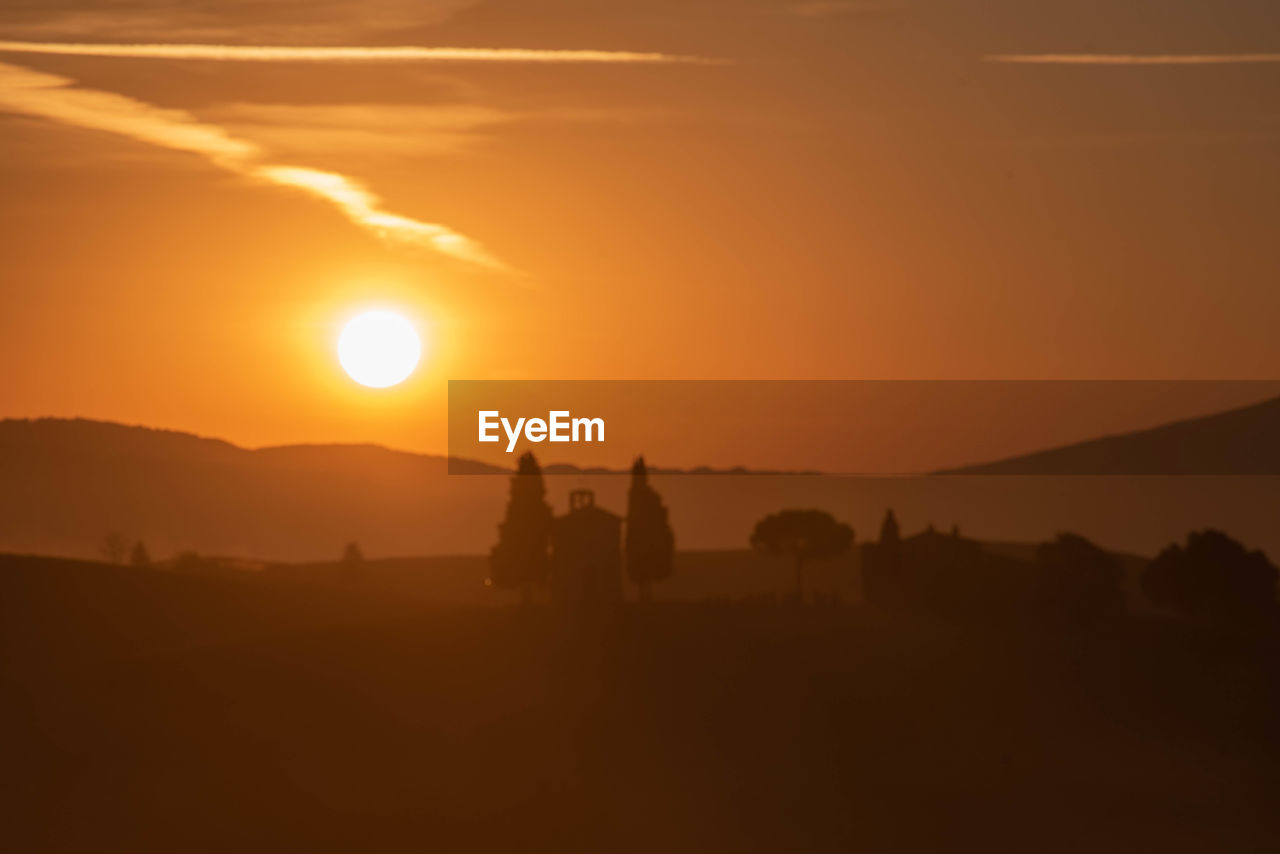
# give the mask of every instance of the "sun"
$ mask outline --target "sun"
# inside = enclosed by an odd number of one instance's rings
[[[421,344],[415,328],[405,317],[392,311],[374,310],[362,313],[349,321],[340,334],[337,347],[339,362],[347,374],[359,384],[373,388],[384,388],[400,384],[412,374],[419,362],[421,354]]]

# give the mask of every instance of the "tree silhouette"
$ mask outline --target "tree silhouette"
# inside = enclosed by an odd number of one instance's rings
[[[129,561],[131,566],[142,568],[149,567],[151,563],[150,555],[143,542],[140,540],[135,543],[130,554]]]
[[[669,524],[668,511],[658,494],[648,482],[646,466],[643,457],[638,457],[633,465],[626,523],[625,556],[628,575],[638,587],[640,601],[649,601],[651,594],[651,584],[671,576],[674,551],[674,534]]]
[[[1112,556],[1085,538],[1071,533],[1060,533],[1055,540],[1039,545],[1035,560],[1041,571],[1041,597],[1042,604],[1061,613],[1068,621],[1076,623],[1113,617],[1124,611],[1124,596],[1121,584],[1122,575],[1120,567]]]
[[[123,564],[129,552],[129,541],[123,534],[117,531],[112,531],[105,535],[99,547],[99,553],[108,563]]]
[[[1188,534],[1185,547],[1173,543],[1159,554],[1143,571],[1140,581],[1144,592],[1154,604],[1191,617],[1225,618],[1267,614],[1273,612],[1276,602],[1277,569],[1261,550],[1248,551],[1244,546],[1221,531],[1210,529]]]
[[[490,567],[491,580],[497,586],[510,589],[519,589],[525,602],[531,601],[534,587],[547,581],[550,564],[549,551],[552,521],[552,511],[545,498],[546,491],[541,470],[532,453],[525,453],[519,460],[516,474],[511,478],[510,495],[504,520],[499,524],[499,540],[491,552]]]
[[[803,568],[806,560],[833,558],[845,553],[853,544],[854,532],[848,525],[839,522],[827,512],[819,510],[785,510],[765,517],[757,523],[750,539],[751,548],[764,553],[792,555],[795,559],[796,571],[796,586],[795,597],[798,602],[803,602]]]
[[[867,601],[877,604],[887,604],[894,599],[902,583],[901,552],[902,548],[899,524],[892,509],[888,509],[882,523],[878,543],[863,543],[861,569],[864,595]]]
[[[886,512],[881,528],[878,542],[883,546],[890,547],[897,546],[900,542],[900,527],[893,510],[890,507]]]
[[[345,546],[341,562],[341,576],[345,582],[355,582],[363,575],[364,567],[364,556],[358,544],[352,541]]]

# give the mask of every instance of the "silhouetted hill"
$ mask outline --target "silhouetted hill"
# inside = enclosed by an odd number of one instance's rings
[[[111,565],[99,562],[0,553],[0,585],[5,643],[15,658],[44,655],[56,659],[64,650],[77,649],[84,666],[106,658],[170,655],[178,650],[225,643],[257,641],[273,635],[400,617],[423,605],[421,600],[389,595],[377,589],[295,584],[285,577],[233,571],[189,573]],[[61,650],[47,649],[47,637],[56,632]],[[55,678],[48,667],[40,667],[42,678]]]
[[[1280,833],[1273,799],[1280,760],[1275,634],[1225,636],[1168,620],[1129,620],[1098,636],[959,627],[856,608],[661,603],[609,613],[571,615],[552,607],[442,608],[408,597],[252,575],[199,577],[62,560],[0,556],[0,749],[9,778],[0,843],[6,851],[383,851],[431,845],[446,851],[849,851],[1267,851]],[[729,568],[738,556],[710,555]]]
[[[497,474],[490,477],[450,477],[447,458],[392,450],[374,445],[306,445],[245,449],[223,441],[179,432],[80,419],[0,420],[0,550],[91,557],[110,530],[145,541],[153,557],[163,558],[184,550],[285,561],[324,560],[339,555],[346,542],[358,541],[369,555],[485,554],[492,543],[509,484],[502,468],[471,460],[452,460],[454,474]],[[608,470],[552,463],[551,503],[563,501],[568,482],[597,486],[618,509],[624,507],[626,479]],[[740,543],[745,536],[734,531],[725,542]]]
[[[946,470],[942,474],[993,475],[1247,475],[1280,474],[1280,397],[1238,409],[1180,421],[1150,429],[1100,438],[1003,460]]]
[[[173,432],[82,420],[41,419],[34,421],[0,421],[0,551],[94,557],[108,530],[143,539],[156,560],[184,551],[252,558],[261,562],[336,561],[347,542],[357,541],[369,558],[421,555],[484,555],[492,546],[507,497],[507,476],[449,476],[446,459],[363,445],[309,445],[248,450],[220,441]],[[1218,526],[1250,545],[1280,556],[1280,530],[1274,525],[1274,507],[1280,505],[1280,477],[899,477],[857,478],[789,475],[713,476],[651,468],[653,484],[668,505],[679,551],[742,549],[757,520],[782,508],[820,508],[853,525],[860,543],[875,535],[887,507],[894,508],[906,531],[959,524],[968,535],[984,540],[1041,542],[1064,530],[1079,533],[1112,550],[1151,555],[1195,529]],[[1241,448],[1266,446],[1266,419],[1275,417],[1280,405],[1275,402],[1169,428],[1196,437],[1211,434],[1241,460]],[[627,498],[628,477],[549,466],[548,501],[562,513],[571,489],[594,488],[599,505],[623,513]],[[1049,463],[995,463],[1011,473],[1049,468]],[[1163,428],[1071,448],[1134,442]],[[672,578],[673,591],[685,582]]]
[[[247,450],[222,441],[175,432],[84,420],[0,420],[0,550],[92,556],[108,530],[143,539],[156,558],[184,550],[296,560],[338,554],[345,542],[358,539],[381,554],[472,552],[490,537],[505,488],[505,478],[445,478],[445,458],[398,452],[371,445],[294,446]]]

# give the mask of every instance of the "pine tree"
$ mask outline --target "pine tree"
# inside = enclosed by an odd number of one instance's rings
[[[151,559],[149,553],[142,541],[138,540],[135,544],[131,552],[129,560],[130,565],[141,568],[151,566]]]
[[[864,598],[873,604],[887,605],[898,601],[902,592],[903,580],[901,569],[901,546],[900,527],[893,510],[888,509],[881,527],[878,542],[865,544],[861,551],[861,570]]]
[[[105,535],[99,548],[99,553],[107,562],[115,564],[123,564],[129,553],[128,539],[121,532],[113,531]]]
[[[511,479],[510,496],[504,520],[499,524],[499,540],[491,552],[490,571],[491,580],[497,586],[510,589],[519,589],[525,602],[531,601],[535,586],[545,583],[549,575],[552,511],[546,500],[546,491],[541,469],[532,453],[526,453],[519,460],[516,474]]]
[[[363,553],[358,543],[353,541],[348,543],[344,549],[342,560],[343,563],[349,565],[356,565],[361,564],[364,560]]]
[[[364,556],[359,544],[353,541],[345,546],[340,566],[340,576],[346,583],[353,583],[361,579],[364,574]]]
[[[637,457],[632,469],[632,479],[628,499],[625,551],[627,572],[632,581],[638,586],[640,601],[647,601],[651,594],[651,584],[671,576],[674,552],[674,534],[669,524],[668,511],[657,492],[648,483],[647,470],[643,457]]]
[[[900,535],[899,526],[894,513],[892,509],[889,508],[883,521],[880,533],[879,543],[882,545],[887,545],[891,544],[896,546],[900,541]]]
[[[804,602],[804,564],[811,559],[821,560],[835,558],[847,552],[853,544],[854,532],[848,525],[839,522],[826,511],[815,510],[785,510],[767,516],[758,522],[750,538],[752,548],[763,553],[793,556],[795,563],[795,599],[797,603]]]

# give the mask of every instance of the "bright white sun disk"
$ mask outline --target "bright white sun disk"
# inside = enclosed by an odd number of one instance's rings
[[[421,345],[418,335],[410,322],[402,316],[390,311],[376,310],[363,313],[349,321],[343,329],[338,340],[338,359],[344,370],[356,382],[371,388],[387,388],[403,381],[415,370],[421,355]]]

